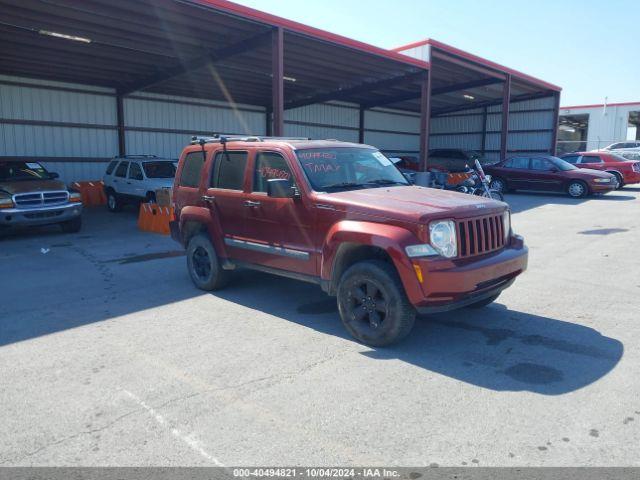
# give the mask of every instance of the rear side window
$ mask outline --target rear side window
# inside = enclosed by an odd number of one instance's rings
[[[531,169],[534,170],[542,171],[546,171],[551,169],[551,165],[546,159],[540,158],[531,158]]]
[[[572,164],[575,164],[579,161],[577,160],[581,157],[578,155],[566,155],[568,156],[563,156],[562,159],[563,160]]]
[[[136,163],[131,163],[129,171],[129,178],[131,179],[138,180],[142,180],[144,179],[140,165]]]
[[[244,178],[248,155],[248,152],[231,151],[226,152],[220,152],[216,154],[212,179],[211,183],[211,187],[215,188],[235,190],[243,190]]]
[[[185,157],[179,183],[180,186],[195,188],[199,187],[202,168],[204,164],[205,158],[204,152],[201,151],[189,152]]]
[[[601,158],[602,157],[597,156],[585,155],[582,158],[581,163],[601,163],[603,162]]]
[[[508,168],[521,169],[529,169],[529,158],[527,157],[519,157],[515,158],[512,158],[506,161],[504,165],[504,167]]]
[[[292,181],[292,175],[286,160],[280,154],[269,152],[262,152],[257,155],[255,163],[253,185],[253,192],[267,192],[267,184],[269,179],[284,179]]]
[[[112,160],[107,167],[106,172],[107,175],[111,175],[113,172],[118,162],[117,160]]]
[[[128,168],[129,162],[125,161],[122,161],[118,166],[115,172],[115,176],[119,177],[124,178],[126,177]]]

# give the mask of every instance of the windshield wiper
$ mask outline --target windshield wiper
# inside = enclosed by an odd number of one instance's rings
[[[377,179],[370,181],[366,182],[367,184],[384,185],[407,185],[407,183],[399,181],[395,181],[387,179]]]
[[[363,184],[354,182],[340,182],[334,184],[324,185],[319,189],[323,190],[328,189],[351,188],[356,187],[360,187],[364,186]]]

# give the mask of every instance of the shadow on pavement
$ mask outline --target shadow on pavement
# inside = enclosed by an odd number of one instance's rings
[[[191,284],[176,244],[166,237],[136,231],[134,215],[114,216],[97,212],[87,216],[87,228],[78,235],[39,235],[9,239],[0,251],[0,260],[6,271],[22,271],[17,281],[9,274],[0,278],[0,346],[180,301],[204,294]],[[477,386],[498,391],[529,391],[546,395],[557,395],[577,390],[600,379],[613,369],[623,355],[623,344],[588,327],[558,319],[510,310],[498,303],[480,310],[466,310],[419,318],[410,337],[397,345],[383,349],[370,349],[362,345],[362,354],[378,361],[394,359]],[[351,341],[338,316],[335,299],[326,296],[318,286],[255,272],[234,272],[234,281],[225,289],[213,295],[245,307],[264,312],[322,333]],[[554,201],[573,202],[571,198],[557,197]],[[216,322],[215,311],[208,321]],[[40,252],[42,246],[50,250],[45,254]]]
[[[466,309],[444,314],[420,317],[410,337],[397,345],[381,349],[369,349],[363,345],[363,355],[381,361],[396,359],[477,386],[499,391],[529,391],[546,395],[559,395],[580,389],[600,379],[613,369],[623,355],[623,344],[619,341],[602,335],[594,329],[566,321],[510,310],[498,303],[480,310]],[[215,295],[238,304],[282,318],[329,335],[351,339],[339,320],[335,298],[327,297],[317,286],[269,276],[265,274],[250,272],[236,272],[236,277],[231,285]]]

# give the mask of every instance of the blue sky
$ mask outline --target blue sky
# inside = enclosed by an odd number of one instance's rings
[[[466,0],[234,0],[245,5],[385,48],[391,48],[425,38],[432,38],[484,57],[563,87],[562,106],[581,104],[602,103],[606,95],[608,102],[640,101],[640,0],[530,0],[522,1],[488,0],[483,2]]]

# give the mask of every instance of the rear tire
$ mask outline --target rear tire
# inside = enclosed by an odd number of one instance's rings
[[[570,182],[567,188],[567,192],[571,197],[576,198],[582,198],[586,196],[589,192],[588,188],[584,182],[576,180]]]
[[[500,293],[499,293],[492,296],[471,304],[466,307],[476,309],[485,307],[494,302],[500,295]]]
[[[82,220],[81,215],[68,221],[61,223],[60,226],[64,233],[76,233],[80,231],[82,226]]]
[[[201,233],[192,237],[189,241],[186,253],[188,270],[191,278],[195,286],[201,290],[210,291],[221,289],[228,284],[230,273],[222,269],[221,265],[214,247],[209,238],[206,234]]]
[[[122,210],[123,203],[116,192],[110,189],[107,193],[107,207],[109,211],[114,213]]]
[[[337,303],[342,322],[345,327],[354,338],[367,345],[379,347],[386,346],[399,341],[409,334],[415,323],[416,310],[409,302],[398,274],[393,266],[380,260],[370,260],[355,263],[341,276],[337,291]]]

